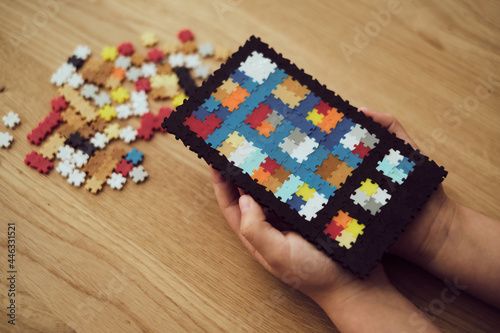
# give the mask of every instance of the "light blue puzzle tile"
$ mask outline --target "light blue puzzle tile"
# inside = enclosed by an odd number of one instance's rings
[[[298,188],[304,184],[304,182],[298,176],[291,174],[293,175],[290,175],[289,179],[284,182],[282,186],[278,188],[278,190],[275,194],[276,197],[279,197],[282,202],[285,202],[292,199],[292,195],[296,192]]]
[[[397,167],[393,164],[389,162],[389,160],[384,158],[382,161],[378,162],[378,167],[377,165],[376,170],[383,173],[384,175],[389,176],[393,169]]]
[[[248,174],[253,174],[253,171],[258,169],[260,165],[265,159],[268,155],[264,153],[259,149],[258,149],[248,158],[244,161],[244,162],[240,167],[243,171],[244,172]]]
[[[407,174],[402,170],[397,168],[394,168],[388,176],[395,182],[401,185],[406,178],[407,178]]]

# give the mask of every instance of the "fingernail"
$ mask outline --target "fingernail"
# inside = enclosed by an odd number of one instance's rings
[[[249,209],[250,205],[250,200],[248,196],[246,195],[244,195],[240,197],[239,202],[240,209],[243,213],[247,211]]]

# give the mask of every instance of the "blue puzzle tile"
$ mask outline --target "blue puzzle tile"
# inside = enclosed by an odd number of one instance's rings
[[[205,121],[206,117],[210,116],[211,112],[208,111],[205,107],[201,106],[199,106],[193,113],[196,119],[200,120]]]
[[[218,100],[216,100],[212,95],[207,99],[205,101],[202,105],[203,106],[208,110],[206,111],[212,112],[218,108],[221,104]]]
[[[300,117],[305,118],[308,116],[308,112],[312,111],[316,105],[318,105],[321,99],[313,93],[309,93],[306,98],[300,102],[298,106],[293,109],[295,110],[297,115],[302,116]]]
[[[247,88],[247,89],[248,92],[250,93],[254,90],[252,89],[248,89],[249,88],[251,87],[247,86],[243,86],[245,83],[249,78],[244,73],[237,69],[235,72],[230,75],[230,77],[233,81],[237,83],[243,88]],[[255,87],[257,86],[255,83]]]
[[[295,194],[293,194],[291,199],[286,202],[290,207],[298,211],[300,211],[302,205],[303,205],[307,202],[303,200],[300,197]]]
[[[404,157],[402,161],[401,160],[398,166],[397,166],[398,168],[403,170],[406,174],[408,174],[413,171],[415,164],[415,163],[411,161],[406,157]]]

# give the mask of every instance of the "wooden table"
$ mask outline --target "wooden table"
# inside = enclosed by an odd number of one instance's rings
[[[145,152],[144,165],[150,176],[146,184],[138,185],[129,182],[121,192],[107,188],[97,196],[71,186],[56,171],[44,177],[22,163],[25,155],[34,148],[25,136],[49,111],[50,99],[58,95],[55,87],[49,83],[50,76],[78,44],[85,43],[98,54],[103,47],[129,40],[139,45],[139,36],[146,31],[155,31],[163,41],[172,40],[181,28],[191,27],[200,43],[205,41],[235,49],[254,33],[298,65],[357,106],[366,106],[396,115],[425,153],[450,170],[444,185],[450,196],[488,215],[500,218],[498,191],[500,187],[500,44],[500,3],[492,1],[402,1],[397,8],[385,1],[335,2],[217,0],[213,1],[114,1],[55,1],[48,7],[36,1],[1,2],[0,84],[7,88],[0,95],[0,115],[12,109],[19,113],[23,124],[11,132],[16,140],[11,148],[0,150],[1,256],[1,331],[11,331],[4,313],[7,302],[7,222],[16,222],[17,311],[16,328],[20,331],[66,332],[209,331],[332,331],[334,326],[316,304],[268,274],[245,250],[218,211],[206,165],[172,136],[158,133],[151,142],[139,141],[132,145]],[[492,331],[500,326],[500,312],[465,293],[435,317],[434,323],[446,331]],[[388,256],[383,262],[389,276],[401,292],[421,308],[430,309],[446,285],[424,271],[400,259]],[[391,17],[374,14],[391,9]]]

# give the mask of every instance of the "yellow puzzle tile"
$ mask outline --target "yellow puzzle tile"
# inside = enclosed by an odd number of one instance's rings
[[[318,126],[319,123],[323,120],[324,116],[324,115],[319,113],[317,109],[313,109],[313,111],[309,111],[307,116],[306,119],[307,120],[311,121],[314,125]]]
[[[102,59],[106,61],[114,61],[118,55],[118,51],[116,47],[109,46],[105,46],[102,51],[101,54]]]
[[[239,134],[239,132],[235,131],[233,133],[229,134],[227,139],[224,141],[226,141],[231,144],[234,148],[236,148],[241,145],[241,144],[245,139],[245,137],[244,136]]]
[[[110,140],[119,138],[119,137],[121,133],[121,129],[119,125],[120,124],[115,123],[107,126],[104,130],[104,132],[106,135]]]
[[[129,95],[128,91],[122,87],[119,87],[117,88],[111,92],[111,96],[113,100],[119,103],[122,103],[128,100],[130,96]]]
[[[342,231],[341,231],[340,235],[335,238],[335,239],[339,244],[342,247],[344,247],[348,249],[352,247],[352,242],[353,244],[356,240],[351,233],[344,230]]]
[[[302,197],[303,201],[307,201],[312,198],[314,194],[317,191],[313,188],[309,187],[310,186],[306,183],[305,183],[301,185],[295,193],[297,194],[295,195]]]
[[[358,220],[354,219],[353,219],[344,230],[345,231],[349,232],[354,238],[357,238],[358,236],[363,234],[363,229],[366,227],[362,224],[358,224]]]
[[[153,46],[157,44],[158,42],[158,38],[156,34],[152,32],[147,32],[143,34],[142,33],[141,40],[144,46]]]
[[[363,192],[365,192],[368,196],[372,196],[373,194],[377,193],[377,188],[378,190],[379,186],[377,183],[372,183],[372,180],[368,178],[364,181],[360,183],[363,184],[358,188]]]
[[[104,107],[100,108],[98,112],[100,117],[107,121],[109,121],[116,117],[117,115],[115,108],[109,105],[105,105]]]
[[[175,107],[177,107],[183,104],[185,100],[189,99],[187,98],[189,97],[184,94],[185,93],[181,93],[174,97],[172,101],[172,105]]]

